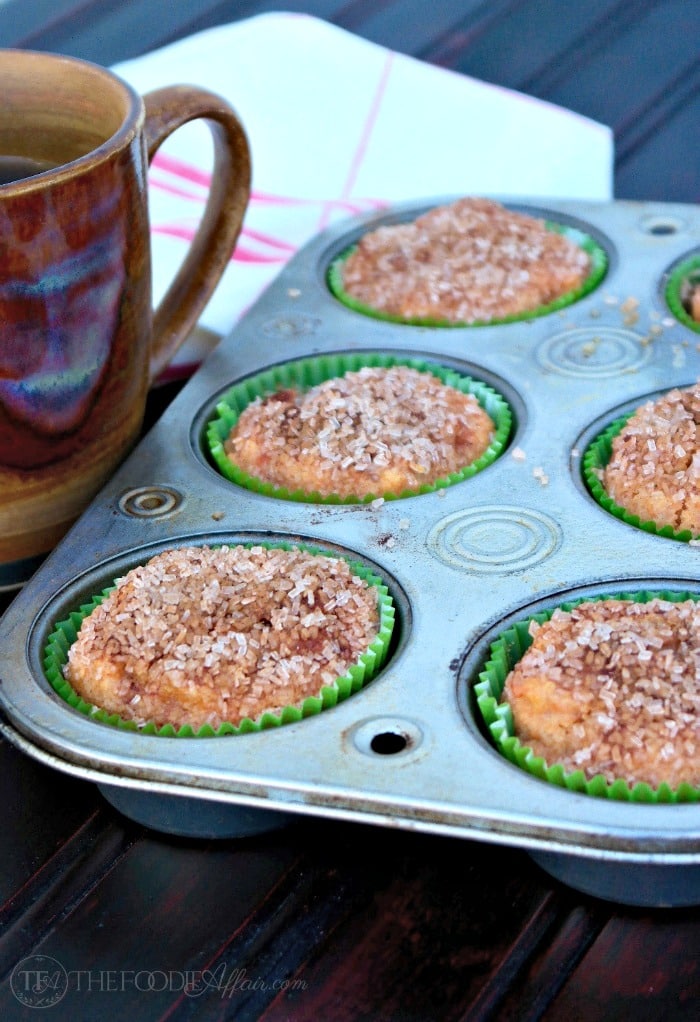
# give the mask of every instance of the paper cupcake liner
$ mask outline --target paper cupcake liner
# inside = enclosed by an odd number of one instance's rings
[[[567,612],[583,602],[596,602],[607,599],[625,599],[644,604],[657,597],[672,602],[700,599],[698,593],[670,591],[643,591],[632,593],[617,593],[585,598],[563,603],[548,610],[537,613],[509,627],[492,643],[489,658],[480,674],[474,689],[477,706],[497,749],[513,764],[534,777],[574,792],[621,801],[652,803],[667,803],[694,802],[700,800],[700,789],[685,782],[674,789],[664,782],[656,788],[642,782],[630,786],[625,779],[617,779],[611,784],[602,774],[588,780],[583,770],[569,771],[561,764],[549,764],[516,736],[510,704],[500,702],[507,676],[534,641],[529,633],[529,626],[533,620],[541,624],[548,620],[557,608]]]
[[[352,310],[375,319],[412,326],[465,328],[498,325],[525,321],[551,314],[577,302],[598,287],[607,273],[608,261],[606,252],[593,238],[572,226],[545,221],[546,228],[564,236],[586,251],[590,258],[591,268],[588,276],[583,284],[548,303],[527,311],[502,317],[470,322],[455,322],[435,317],[404,317],[379,310],[360,301],[344,291],[342,266],[355,249],[355,244],[342,252],[331,264],[327,273],[327,285],[334,296]]]
[[[684,286],[689,282],[700,285],[700,253],[683,261],[670,274],[665,293],[666,302],[673,315],[683,324],[695,332],[700,334],[700,322],[693,319],[686,309],[683,303],[683,294]]]
[[[73,688],[63,674],[70,646],[76,641],[78,631],[83,621],[116,587],[111,585],[55,626],[47,642],[44,655],[44,668],[47,679],[56,693],[72,707],[95,721],[124,730],[163,737],[217,737],[255,732],[296,722],[319,713],[338,704],[360,690],[378,674],[388,656],[395,624],[395,606],[387,587],[380,578],[362,564],[345,557],[353,572],[377,590],[379,623],[378,632],[371,644],[333,685],[324,686],[317,696],[307,697],[302,703],[285,707],[277,713],[266,711],[256,719],[246,718],[236,725],[224,721],[217,730],[208,724],[196,729],[187,724],[178,728],[169,724],[159,726],[151,721],[142,725],[97,707],[83,699]],[[326,556],[338,556],[333,552],[303,544],[261,542],[242,545],[305,551]]]
[[[336,505],[369,503],[377,499],[394,500],[432,492],[470,478],[495,461],[505,447],[510,435],[513,419],[511,410],[504,398],[488,385],[446,368],[421,359],[396,357],[379,353],[365,353],[353,355],[329,355],[313,357],[279,365],[241,381],[224,394],[216,409],[216,417],[208,423],[206,434],[210,455],[221,474],[234,483],[263,495],[290,501]],[[336,494],[324,495],[315,491],[291,490],[273,485],[244,471],[231,462],[224,449],[224,443],[245,407],[256,399],[286,388],[306,390],[323,382],[366,367],[388,367],[405,366],[431,374],[446,384],[474,397],[495,423],[494,437],[485,452],[469,465],[434,482],[415,489],[407,489],[398,494],[384,493],[342,497]]]
[[[582,460],[582,474],[589,491],[596,501],[604,510],[625,523],[648,533],[686,543],[697,537],[688,529],[678,531],[668,525],[660,525],[653,522],[644,520],[619,505],[608,495],[601,481],[602,474],[612,455],[612,442],[635,412],[631,412],[615,420],[597,437],[588,445]]]

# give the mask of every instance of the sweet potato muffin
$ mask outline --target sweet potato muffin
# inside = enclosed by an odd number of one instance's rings
[[[700,785],[700,603],[690,599],[677,603],[658,598],[645,603],[613,598],[579,604],[568,612],[557,609],[545,624],[531,623],[532,644],[506,678],[502,699],[510,705],[517,737],[550,765],[561,763],[567,771],[582,770],[589,779],[601,773],[610,784],[621,777],[632,786],[640,781],[655,787],[666,781],[673,789],[684,781],[695,786]]]
[[[397,494],[432,483],[471,464],[487,450],[494,433],[494,422],[474,397],[444,383],[430,373],[399,365],[391,367],[365,367],[325,381],[306,391],[284,389],[253,402],[244,410],[223,446],[228,457],[238,468],[277,487],[342,497]]]
[[[697,323],[700,323],[700,272],[696,265],[681,282],[680,287],[680,299],[683,307],[692,320]]]
[[[83,621],[76,640],[70,647],[64,674],[77,693],[94,705],[133,722],[217,727],[224,721],[235,723],[298,704],[334,683],[366,651],[378,633],[377,589],[355,574],[346,560],[294,549],[223,546],[219,548],[185,547],[163,552],[125,575],[110,595]]]
[[[649,401],[636,411],[613,441],[611,457],[602,474],[601,482],[608,495],[626,511],[658,526],[669,526],[678,531],[689,530],[695,535],[700,534],[700,383],[687,389],[674,389],[655,401]]]
[[[463,198],[452,204],[435,208],[410,223],[382,226],[364,236],[342,265],[342,286],[347,295],[374,310],[400,318],[469,324],[494,320],[533,311],[580,287],[589,275],[592,261],[585,250],[563,235],[547,228],[542,220],[506,209],[496,202],[481,198]]]

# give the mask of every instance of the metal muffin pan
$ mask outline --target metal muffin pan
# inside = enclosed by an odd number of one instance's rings
[[[522,210],[580,227],[607,249],[608,274],[596,291],[561,312],[519,323],[473,327],[414,327],[374,320],[346,308],[331,295],[324,280],[329,262],[353,240],[380,223],[405,220],[448,198],[441,197],[341,223],[318,236],[297,254],[234,330],[225,338],[14,601],[3,618],[2,732],[25,752],[60,770],[94,780],[119,810],[157,829],[186,835],[225,836],[252,833],[308,813],[520,846],[562,881],[604,898],[641,905],[700,904],[700,804],[644,805],[587,797],[535,780],[496,753],[475,715],[470,690],[491,638],[508,622],[571,596],[654,588],[700,591],[700,548],[634,530],[595,505],[579,476],[584,443],[619,410],[673,386],[690,386],[700,375],[699,336],[671,316],[664,298],[664,282],[671,266],[700,246],[700,209],[668,204],[500,201]],[[95,723],[63,702],[43,678],[42,649],[53,624],[124,571],[170,545],[247,541],[254,538],[298,540],[346,552],[367,563],[386,580],[398,606],[394,653],[377,679],[342,704],[298,723],[243,736],[189,739],[148,736]],[[455,368],[492,385],[510,402],[514,415],[513,434],[501,458],[474,477],[437,492],[373,505],[321,505],[275,500],[243,489],[222,478],[208,460],[203,432],[221,393],[238,380],[277,363],[323,353],[366,351],[413,355]]]

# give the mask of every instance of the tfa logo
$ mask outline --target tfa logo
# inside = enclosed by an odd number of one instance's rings
[[[10,982],[12,991],[17,1000],[25,1006],[37,1008],[49,1007],[59,1002],[67,991],[69,982],[68,975],[62,964],[50,956],[32,955],[18,963],[12,973]]]

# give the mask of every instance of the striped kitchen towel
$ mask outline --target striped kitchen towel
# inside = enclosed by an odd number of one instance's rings
[[[554,105],[398,54],[310,16],[273,12],[208,30],[113,68],[142,93],[169,83],[199,84],[225,97],[238,112],[250,140],[253,163],[253,192],[236,252],[201,320],[202,331],[177,354],[171,373],[183,375],[194,367],[220,335],[227,333],[300,245],[338,219],[393,203],[436,196],[479,194],[519,197],[607,200],[612,196],[613,135],[607,127]],[[206,127],[194,124],[179,130],[156,155],[149,175],[155,299],[165,290],[195,229],[207,194],[211,149]]]

